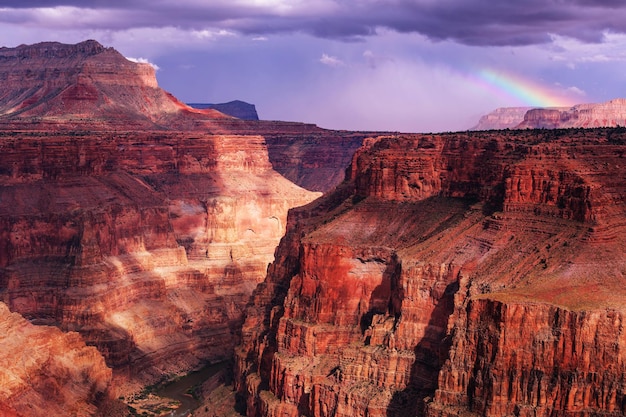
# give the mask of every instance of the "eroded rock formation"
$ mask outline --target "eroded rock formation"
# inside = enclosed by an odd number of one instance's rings
[[[217,119],[229,117],[214,110],[196,110],[182,103],[157,86],[154,69],[151,65],[127,61],[116,49],[104,47],[96,41],[86,41],[75,45],[68,45],[55,42],[46,42],[33,45],[23,45],[16,48],[0,48],[0,117],[4,124],[14,122],[13,127],[22,129],[27,123],[52,129],[73,129],[78,125],[88,125],[91,130],[100,128],[133,129],[150,129],[179,123],[183,120],[196,117]]]
[[[623,162],[626,138],[620,129],[580,131],[542,131],[398,136],[373,139],[354,156],[349,181],[328,196],[293,212],[265,282],[257,290],[243,329],[243,342],[237,351],[237,388],[246,401],[248,416],[500,416],[504,415],[547,416],[622,415],[626,410],[625,393],[623,312],[626,231]]]

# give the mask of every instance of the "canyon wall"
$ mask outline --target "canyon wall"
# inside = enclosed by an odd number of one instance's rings
[[[239,342],[244,308],[274,258],[274,249],[286,230],[287,211],[321,195],[294,185],[289,179],[311,190],[329,191],[342,181],[351,153],[360,146],[366,133],[330,132],[311,124],[240,120],[213,110],[192,109],[158,87],[152,66],[128,61],[116,51],[92,40],[71,46],[53,42],[0,49],[0,187],[0,300],[34,324],[57,327],[65,332],[78,332],[87,344],[96,347],[114,374],[106,396],[113,398],[138,390],[151,383],[194,368],[201,363],[231,358],[233,347]],[[49,400],[62,406],[67,372],[60,365],[45,376],[59,386]],[[94,414],[93,397],[84,396],[84,414]],[[8,384],[5,398],[14,398],[23,387]]]
[[[243,341],[236,353],[236,387],[246,404],[247,416],[377,416],[554,415],[561,416],[620,415],[626,411],[622,329],[625,217],[623,158],[626,142],[623,132],[617,129],[564,132],[466,133],[461,134],[393,136],[371,139],[356,153],[350,171],[350,180],[321,199],[290,213],[287,230],[265,282],[257,288],[243,327]]]
[[[279,132],[275,133],[262,133],[266,140],[270,160],[274,169],[291,181],[304,188],[312,191],[329,192],[345,179],[345,171],[349,165],[353,154],[360,148],[364,140],[372,133],[360,132],[339,132],[320,130],[316,132],[296,134]]]
[[[97,347],[122,380],[135,377],[139,383],[196,366],[201,361],[226,359],[237,340],[243,309],[253,289],[263,278],[280,237],[284,234],[287,209],[310,201],[318,195],[297,187],[271,169],[263,137],[210,135],[154,132],[134,133],[44,133],[32,132],[2,132],[3,159],[0,163],[0,235],[0,298],[12,309],[35,323],[55,325],[66,331],[79,331],[88,343]]]

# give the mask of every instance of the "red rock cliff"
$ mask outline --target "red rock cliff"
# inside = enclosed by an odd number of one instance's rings
[[[6,153],[0,164],[2,179],[0,210],[0,295],[10,308],[35,322],[49,324],[80,332],[89,344],[96,345],[113,368],[131,371],[132,376],[149,379],[194,366],[201,360],[215,360],[229,356],[240,326],[242,309],[255,286],[261,281],[285,226],[287,209],[314,199],[316,195],[295,186],[272,170],[261,137],[239,136],[207,136],[177,133],[75,134],[3,133],[1,140]]]
[[[152,128],[173,123],[182,117],[187,118],[199,115],[204,118],[227,118],[223,114],[213,110],[196,110],[182,103],[158,87],[154,68],[150,65],[129,61],[113,48],[106,48],[95,41],[87,41],[74,45],[68,45],[55,42],[46,42],[33,45],[23,45],[16,48],[0,48],[0,121],[9,122],[29,123],[50,125],[64,129],[73,128],[68,123],[83,125],[88,124],[90,130],[102,128]]]
[[[287,231],[264,283],[257,290],[243,329],[243,343],[237,351],[237,389],[246,400],[248,416],[312,416],[499,415],[618,415],[624,412],[623,334],[620,323],[623,312],[624,230],[625,201],[622,162],[626,141],[621,130],[596,130],[553,134],[549,132],[482,133],[389,137],[372,140],[354,156],[350,181],[325,198],[292,213]]]

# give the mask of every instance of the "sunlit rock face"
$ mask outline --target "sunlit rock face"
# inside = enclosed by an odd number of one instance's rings
[[[613,127],[626,126],[626,99],[620,98],[601,103],[578,104],[572,107],[535,108],[523,107],[499,108],[481,118],[476,126],[472,130],[530,129],[539,128],[547,129],[576,128]]]
[[[330,194],[290,213],[287,230],[264,283],[258,288],[243,327],[243,342],[236,350],[236,387],[246,401],[247,416],[504,416],[564,416],[623,415],[625,409],[624,302],[626,182],[623,172],[626,135],[619,129],[575,131],[482,132],[435,135],[403,135],[372,139],[355,154],[347,182]]]
[[[156,376],[194,365],[201,360],[214,360],[229,357],[242,319],[242,311],[253,289],[263,278],[280,237],[284,234],[287,209],[306,203],[317,196],[290,183],[271,169],[263,139],[249,136],[207,136],[176,133],[150,133],[132,134],[84,134],[80,137],[57,134],[3,134],[1,139],[6,152],[0,166],[2,177],[0,212],[0,232],[3,237],[0,249],[0,295],[10,308],[37,323],[56,325],[62,329],[80,332],[88,343],[97,346],[111,367],[130,370],[133,375]]]
[[[87,347],[78,333],[64,333],[55,327],[43,326],[35,326],[16,313],[11,313],[5,304],[0,303],[0,400],[0,415],[10,417],[32,417],[58,415],[89,416],[95,414],[100,401],[105,395],[111,379],[111,369],[106,366],[103,358],[95,347]]]

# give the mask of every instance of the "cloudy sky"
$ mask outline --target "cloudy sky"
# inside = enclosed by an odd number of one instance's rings
[[[619,0],[0,0],[0,45],[10,47],[44,41],[74,43],[93,38],[131,58],[147,60],[158,67],[158,84],[185,102],[223,102],[238,99],[254,103],[262,119],[311,122],[327,128],[424,132],[468,129],[483,114],[502,106],[560,106],[586,102],[598,102],[626,96],[626,1]]]

